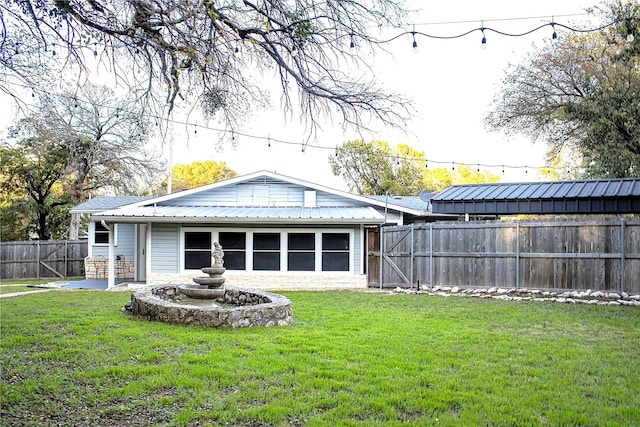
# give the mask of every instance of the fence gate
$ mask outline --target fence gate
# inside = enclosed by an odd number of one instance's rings
[[[369,229],[368,233],[367,274],[367,282],[370,287],[377,285],[381,288],[386,287],[408,287],[413,288],[414,260],[414,229],[412,225],[408,227],[383,227],[375,229]]]
[[[42,267],[57,276],[61,278],[67,277],[66,266],[67,268],[67,241],[63,245],[55,244],[47,244],[47,242],[38,242],[39,244],[38,248],[39,252],[38,259],[39,267]]]

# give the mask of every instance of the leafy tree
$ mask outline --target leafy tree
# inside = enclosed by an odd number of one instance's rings
[[[328,158],[334,175],[343,177],[350,190],[358,194],[382,195],[388,192],[397,195],[416,195],[422,190],[420,180],[420,166],[424,161],[420,161],[418,157],[424,158],[424,153],[419,153],[405,145],[399,145],[397,153],[393,153],[387,142],[381,141],[366,142],[359,140],[353,140],[345,143],[337,149],[335,154]]]
[[[0,4],[0,19],[3,25],[3,44],[0,65],[10,78],[3,83],[6,93],[15,93],[9,86],[15,81],[37,92],[45,76],[75,75],[79,81],[86,75],[89,65],[96,61],[105,65],[112,71],[117,84],[127,87],[141,99],[170,111],[183,100],[188,106],[199,104],[207,117],[217,115],[235,127],[241,114],[267,102],[267,94],[256,82],[256,74],[265,71],[277,74],[281,85],[284,111],[290,113],[295,102],[315,129],[319,118],[330,111],[338,113],[343,124],[365,127],[372,118],[394,126],[407,114],[406,100],[383,91],[361,73],[347,73],[339,70],[360,68],[367,71],[363,53],[381,42],[373,35],[381,27],[400,27],[405,12],[399,0],[351,0],[329,1],[301,0],[294,2],[275,0],[260,1],[118,0],[99,2],[92,0],[6,0]]]
[[[4,177],[0,177],[0,241],[21,241],[30,239],[30,219],[29,214],[31,207],[27,198],[19,191],[7,188],[2,183],[6,182]],[[4,153],[4,148],[0,148],[0,155]]]
[[[499,177],[487,172],[473,171],[470,167],[460,166],[453,171],[448,168],[425,168],[426,161],[424,153],[403,144],[398,145],[397,150],[392,150],[386,141],[372,141],[367,143],[359,140],[347,142],[337,149],[336,154],[328,158],[334,175],[343,177],[350,190],[359,194],[381,195],[388,192],[397,195],[418,195],[422,190],[441,191],[453,184],[493,182],[499,181]]]
[[[467,165],[458,165],[453,169],[446,167],[429,168],[423,171],[422,183],[424,189],[435,192],[440,192],[453,185],[485,183],[496,182],[500,181],[500,177],[487,171],[475,170]]]
[[[504,80],[500,91],[495,98],[492,111],[487,115],[485,122],[490,129],[504,131],[509,134],[523,133],[534,139],[545,139],[550,146],[549,157],[557,157],[566,148],[575,148],[582,157],[582,168],[586,177],[616,177],[637,176],[640,170],[640,6],[637,1],[617,0],[601,11],[606,21],[618,23],[597,33],[581,34],[568,34],[556,43],[549,43],[533,52],[524,63],[512,66]],[[627,34],[636,34],[632,41],[627,40]]]
[[[566,148],[561,151],[562,152],[554,156],[547,156],[546,165],[539,172],[539,177],[546,181],[573,180],[580,178],[580,163],[579,154],[574,150]]]
[[[207,160],[200,162],[194,162],[186,165],[179,164],[172,167],[172,188],[177,191],[198,187],[238,176],[236,172],[228,167],[224,161],[218,162]]]
[[[62,185],[69,162],[69,152],[42,123],[32,119],[24,119],[11,131],[11,135],[19,141],[14,147],[2,147],[0,154],[0,184],[3,194],[10,194],[14,197],[6,202],[11,204],[2,210],[3,215],[2,221],[3,227],[10,225],[23,227],[13,231],[12,237],[27,238],[34,231],[40,240],[63,237],[67,230],[67,220],[65,215],[68,210],[69,200],[63,192]],[[21,207],[29,207],[25,213],[30,217],[29,228],[24,228],[24,221],[15,221],[4,216]]]

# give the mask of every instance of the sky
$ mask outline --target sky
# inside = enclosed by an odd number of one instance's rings
[[[504,182],[539,180],[535,167],[543,166],[546,147],[542,141],[534,143],[523,137],[508,137],[501,133],[489,132],[484,128],[483,119],[509,63],[516,63],[530,51],[533,43],[540,45],[553,34],[548,26],[528,36],[508,37],[486,31],[487,47],[481,50],[481,32],[476,32],[456,40],[436,40],[417,36],[418,48],[413,49],[411,35],[404,36],[387,46],[392,55],[376,56],[374,68],[377,80],[385,90],[404,94],[413,100],[415,111],[404,132],[381,128],[374,134],[345,131],[336,123],[327,122],[316,141],[310,143],[303,152],[300,144],[306,140],[305,126],[295,119],[284,122],[277,103],[272,111],[254,111],[244,130],[246,134],[293,142],[286,144],[239,136],[237,148],[225,146],[223,151],[214,150],[211,145],[218,133],[199,128],[197,134],[190,129],[177,138],[173,158],[174,164],[206,159],[224,161],[241,175],[259,170],[267,170],[341,189],[347,189],[343,179],[333,175],[327,159],[335,152],[331,148],[353,139],[385,140],[392,146],[402,143],[424,152],[427,158],[446,163],[432,166],[452,166],[452,162],[465,164],[500,175]],[[560,1],[540,0],[535,2],[458,0],[454,1],[412,1],[409,6],[421,10],[410,18],[408,29],[436,35],[454,35],[482,26],[510,33],[522,33],[551,21],[567,24],[574,22],[584,23],[591,18],[585,15],[585,10],[595,5],[595,1],[569,0]],[[521,166],[517,168],[488,168],[482,165]]]
[[[416,36],[418,47],[413,49],[411,35],[402,36],[386,46],[389,53],[370,58],[363,48],[362,55],[370,60],[378,82],[385,91],[400,93],[412,99],[414,106],[412,117],[402,132],[372,124],[376,133],[359,133],[353,130],[343,130],[339,123],[328,120],[322,123],[322,131],[302,151],[302,144],[307,140],[308,130],[296,115],[285,120],[276,90],[272,109],[252,111],[242,133],[272,140],[253,138],[241,135],[236,136],[236,146],[218,144],[220,133],[212,129],[220,128],[219,123],[188,119],[199,126],[174,126],[173,147],[163,146],[162,155],[170,164],[207,160],[223,161],[241,175],[266,170],[346,191],[344,180],[332,174],[328,159],[341,143],[354,139],[383,140],[394,146],[401,143],[423,152],[433,166],[450,166],[462,163],[500,175],[503,182],[538,180],[536,167],[543,166],[546,147],[543,141],[533,142],[523,137],[508,137],[501,133],[487,132],[482,121],[509,64],[518,62],[531,50],[533,43],[540,45],[551,36],[552,28],[546,27],[527,36],[509,37],[486,31],[487,49],[481,49],[482,34],[478,31],[457,39],[439,40]],[[409,0],[410,9],[421,9],[407,18],[407,29],[442,36],[456,35],[482,26],[509,33],[522,33],[551,21],[571,25],[575,22],[584,23],[592,18],[583,14],[587,8],[595,5],[597,0],[541,0],[526,2],[507,0],[474,0],[430,1]],[[7,120],[13,116],[8,102],[3,102],[0,125],[8,125]],[[265,75],[266,84],[278,85],[278,77]],[[501,165],[496,168],[488,168],[482,165]]]

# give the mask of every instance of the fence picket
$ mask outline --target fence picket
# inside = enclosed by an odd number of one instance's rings
[[[377,267],[379,276],[370,274],[369,286],[384,287],[412,287],[418,283],[434,286],[503,287],[550,289],[585,289],[640,293],[640,220],[633,218],[620,220],[516,221],[441,222],[369,229],[369,238],[380,242],[380,247],[368,253],[368,265]]]
[[[79,277],[84,276],[84,260],[88,253],[87,240],[75,240],[73,241],[32,241],[10,242],[0,242],[0,279],[4,280],[13,279],[54,278]]]

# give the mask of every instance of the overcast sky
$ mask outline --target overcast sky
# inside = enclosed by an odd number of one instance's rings
[[[373,134],[359,134],[353,131],[344,132],[338,123],[327,121],[317,139],[301,151],[307,135],[305,126],[295,117],[285,122],[275,91],[273,108],[269,111],[253,110],[243,133],[272,139],[269,148],[267,140],[237,136],[237,149],[225,144],[222,151],[217,145],[219,132],[202,127],[220,128],[216,123],[190,119],[192,123],[198,123],[197,134],[193,126],[174,126],[173,164],[205,160],[224,161],[241,175],[261,170],[267,170],[341,189],[347,189],[341,179],[332,175],[327,159],[338,144],[357,138],[386,140],[392,145],[403,143],[426,153],[428,159],[449,163],[464,163],[472,166],[488,164],[532,167],[526,170],[506,167],[502,181],[535,181],[537,172],[533,167],[542,166],[546,148],[543,142],[535,143],[519,137],[509,139],[501,133],[488,133],[483,126],[483,118],[509,63],[517,62],[531,50],[532,43],[540,44],[551,38],[552,30],[546,27],[530,35],[522,37],[509,37],[486,31],[487,47],[481,50],[482,35],[479,31],[454,40],[438,40],[417,36],[418,48],[413,49],[411,35],[403,36],[388,45],[389,55],[377,55],[372,63],[377,79],[387,91],[405,94],[414,100],[415,114],[403,133],[382,128]],[[583,23],[593,19],[585,15],[586,8],[596,5],[595,0],[541,0],[526,2],[507,0],[491,0],[425,1],[413,0],[408,3],[421,11],[408,19],[406,29],[441,36],[457,35],[482,26],[509,33],[523,33],[552,20],[564,24]],[[5,102],[0,124],[7,124],[12,117],[9,102]],[[165,147],[163,154],[168,160],[171,150]],[[501,175],[503,167],[488,170]],[[271,76],[273,84],[277,85],[277,76]],[[275,140],[287,141],[291,144],[280,143]]]
[[[533,144],[524,138],[508,138],[500,133],[489,133],[484,129],[483,118],[508,64],[516,62],[530,51],[533,43],[540,45],[553,34],[549,26],[528,36],[509,37],[486,31],[487,47],[481,50],[481,32],[476,32],[456,40],[438,40],[417,36],[418,49],[413,49],[411,35],[401,37],[387,47],[393,56],[378,55],[374,67],[378,79],[387,90],[405,94],[413,99],[417,110],[405,133],[381,128],[376,134],[364,134],[365,140],[382,139],[392,144],[403,143],[426,153],[428,159],[446,162],[466,163],[473,166],[487,164],[514,166],[543,166],[546,148],[543,142]],[[255,111],[245,130],[247,134],[272,138],[270,148],[267,141],[240,136],[238,149],[225,148],[221,153],[211,147],[218,133],[199,129],[196,136],[193,132],[177,137],[173,161],[177,163],[187,163],[205,158],[226,161],[229,166],[242,174],[264,169],[342,189],[346,188],[341,179],[332,175],[327,159],[332,153],[331,147],[361,136],[355,132],[343,132],[338,124],[326,123],[318,139],[302,152],[300,144],[305,141],[305,128],[295,120],[284,123],[276,102],[274,111]],[[592,18],[585,15],[585,9],[594,5],[594,1],[568,0],[562,1],[540,0],[533,2],[463,0],[446,2],[428,1],[415,1],[411,3],[423,9],[411,19],[416,31],[443,36],[459,34],[482,26],[509,33],[522,33],[552,20],[563,24],[584,23]],[[506,167],[502,181],[528,181],[537,179],[537,170]],[[503,167],[488,169],[501,176]],[[281,139],[295,144],[276,143],[273,139]]]

